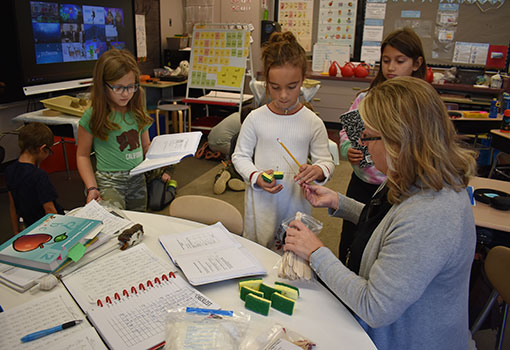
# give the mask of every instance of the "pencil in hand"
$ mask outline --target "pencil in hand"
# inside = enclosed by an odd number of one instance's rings
[[[299,167],[301,167],[300,163],[297,160],[289,150],[278,137],[277,140],[278,142],[285,150],[298,166]]]

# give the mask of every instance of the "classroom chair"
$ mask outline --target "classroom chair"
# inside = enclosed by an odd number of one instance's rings
[[[214,224],[219,221],[232,233],[242,235],[243,229],[243,218],[238,209],[231,204],[222,200],[212,197],[197,195],[185,195],[176,197],[169,206],[169,215],[171,216],[199,222],[208,225]]]
[[[176,103],[179,101],[173,101],[173,103],[160,104],[167,101],[159,101],[155,111],[156,118],[156,125],[157,135],[160,135],[159,114],[160,111],[165,111],[165,120],[166,132],[169,133],[169,115],[171,112],[172,120],[173,132],[177,132],[181,133],[185,131],[191,131],[191,110],[190,106]]]
[[[472,334],[479,330],[489,312],[499,296],[501,296],[504,302],[504,313],[501,325],[498,334],[498,340],[496,349],[502,349],[507,316],[508,316],[508,305],[510,302],[510,278],[508,278],[508,271],[510,271],[510,248],[503,246],[498,246],[491,248],[484,262],[484,269],[487,277],[493,287],[493,290],[486,304],[473,324],[471,331]]]

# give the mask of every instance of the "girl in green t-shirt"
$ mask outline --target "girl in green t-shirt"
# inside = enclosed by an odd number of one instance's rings
[[[134,58],[129,51],[125,50],[112,49],[102,54],[95,66],[93,74],[92,105],[90,109],[86,111],[80,121],[78,132],[77,166],[81,177],[87,189],[87,203],[92,200],[103,200],[114,206],[124,209],[145,211],[147,206],[147,190],[144,174],[130,176],[128,172],[142,162],[150,144],[148,129],[152,121],[144,109],[145,99],[143,90],[139,89],[140,71]],[[90,157],[93,148],[97,159],[96,172],[94,173]],[[169,181],[169,176],[165,174],[162,180]]]

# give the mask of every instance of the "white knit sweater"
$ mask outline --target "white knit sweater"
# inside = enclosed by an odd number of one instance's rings
[[[242,125],[236,148],[232,158],[233,163],[246,182],[250,184],[245,193],[245,205],[244,236],[265,246],[271,246],[273,242],[276,231],[283,220],[295,215],[298,210],[311,215],[311,207],[302,194],[300,186],[294,182],[293,178],[298,172],[299,167],[277,141],[278,137],[295,157],[300,164],[305,164],[310,156],[312,164],[317,165],[322,168],[325,178],[324,183],[333,175],[334,166],[328,146],[328,137],[324,123],[317,115],[305,107],[291,115],[282,115],[274,113],[265,105],[251,112]],[[256,185],[256,180],[261,171],[271,170],[284,172],[284,179],[276,180],[284,186],[283,190],[276,194],[270,194]]]

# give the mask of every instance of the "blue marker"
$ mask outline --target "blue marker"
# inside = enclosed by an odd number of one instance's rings
[[[82,320],[74,320],[51,328],[31,333],[21,338],[21,342],[25,343],[26,342],[32,341],[40,338],[60,331],[65,329],[70,328],[82,322]]]

